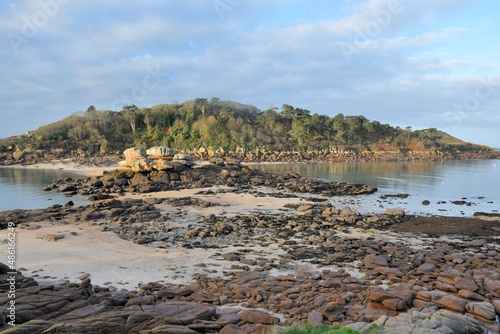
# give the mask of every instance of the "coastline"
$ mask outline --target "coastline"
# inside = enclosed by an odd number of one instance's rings
[[[119,167],[118,165],[97,166],[82,165],[69,159],[70,160],[56,160],[51,162],[47,162],[31,164],[18,164],[6,165],[0,166],[0,168],[19,169],[37,169],[56,170],[60,170],[77,174],[84,176],[95,176],[102,175],[103,172],[113,170]]]
[[[25,275],[39,278],[68,279],[75,283],[82,274],[89,273],[93,283],[102,286],[112,285],[117,288],[136,289],[140,283],[144,284],[153,281],[167,281],[174,284],[189,284],[196,268],[191,266],[197,263],[217,262],[216,274],[221,275],[223,267],[230,267],[231,262],[210,260],[216,253],[223,251],[232,251],[234,247],[227,247],[202,250],[185,249],[181,247],[163,248],[141,245],[122,239],[113,232],[103,232],[101,228],[110,222],[106,219],[100,219],[90,222],[67,223],[44,221],[36,223],[36,229],[18,229],[18,261]],[[257,211],[270,214],[277,212],[290,200],[269,197],[264,203],[260,198],[249,195],[240,195],[232,193],[223,193],[214,197],[220,205],[201,209],[197,207],[182,211],[185,216],[193,219],[205,216],[246,214]],[[187,190],[155,193],[154,197],[182,198],[186,197],[202,199],[208,197],[202,195],[196,196],[195,193],[205,189],[185,189]],[[132,199],[150,198],[154,195],[126,195],[118,199],[124,201]],[[50,235],[65,236],[61,240],[51,241]],[[159,205],[159,210],[170,211],[172,207]],[[89,245],[99,245],[98,249],[89,249]],[[7,231],[3,230],[0,239],[4,238]],[[298,198],[291,202],[300,202]],[[218,191],[214,187],[211,191]]]
[[[364,214],[383,213],[386,207],[394,206],[399,207],[404,207],[408,214],[428,216],[459,217],[472,217],[475,212],[483,212],[493,214],[497,212],[493,206],[495,202],[479,193],[464,201],[464,194],[457,194],[457,198],[434,198],[430,205],[422,205],[422,201],[430,198],[424,198],[414,197],[412,193],[406,194],[406,189],[389,191],[382,188],[377,193],[370,196],[353,196],[333,197],[332,201],[335,205],[340,206],[344,205],[356,207]],[[4,166],[0,166],[0,168],[12,169],[47,170],[70,172],[85,177],[100,177],[104,174],[119,169],[118,163],[112,163],[108,160],[104,165],[94,164],[92,165],[87,163],[83,164],[70,159],[64,160],[56,160],[51,162],[32,164],[19,164]],[[257,168],[254,166],[281,166],[290,164],[286,162],[266,162],[246,163],[244,162],[240,165],[251,168]],[[197,161],[193,168],[200,168],[212,165],[210,161]],[[328,162],[320,161],[314,162],[300,161],[291,165],[309,164],[313,165],[322,164],[327,164]],[[301,170],[293,169],[302,176],[313,178],[317,178],[317,172],[302,174]],[[370,181],[362,180],[356,181],[344,181],[366,184],[371,184]],[[410,198],[411,205],[408,207],[408,194]],[[405,161],[408,163],[420,163],[417,161]],[[491,160],[489,159],[473,159],[476,160]],[[399,195],[406,195],[399,198]]]

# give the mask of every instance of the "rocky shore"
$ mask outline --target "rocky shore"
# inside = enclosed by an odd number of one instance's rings
[[[415,151],[407,150],[371,152],[373,151],[358,152],[346,150],[342,151],[314,151],[302,152],[258,150],[250,151],[242,150],[237,152],[221,150],[211,150],[203,148],[198,150],[187,150],[186,152],[198,160],[204,161],[215,158],[235,158],[244,163],[267,163],[274,162],[287,163],[344,161],[360,161],[364,162],[375,161],[436,161],[482,159],[500,159],[500,152],[489,149],[468,152],[431,150],[427,151]],[[122,159],[122,152],[108,152],[103,154],[89,153],[81,151],[54,150],[49,152],[41,150],[21,150],[4,148],[0,153],[0,166],[25,165],[30,165],[44,163],[50,163],[57,160],[76,163],[81,165],[94,166],[112,166]]]
[[[69,201],[66,205],[37,210],[13,210],[0,213],[0,228],[6,228],[9,222],[14,222],[20,239],[18,252],[28,249],[22,235],[37,236],[31,245],[38,254],[47,249],[69,250],[81,239],[95,240],[86,250],[95,252],[93,261],[108,264],[103,273],[121,273],[123,280],[99,281],[99,273],[88,269],[84,258],[68,259],[76,267],[80,267],[78,277],[59,277],[49,274],[61,252],[44,267],[18,268],[14,284],[8,266],[0,265],[0,303],[3,313],[0,317],[0,331],[8,333],[271,333],[282,327],[300,323],[340,323],[363,332],[378,329],[380,333],[498,333],[500,308],[500,220],[494,219],[407,216],[403,210],[394,207],[379,215],[363,215],[350,207],[333,207],[329,200],[332,196],[361,195],[376,192],[376,188],[364,185],[308,179],[294,173],[276,175],[250,169],[233,160],[220,158],[201,168],[193,168],[178,162],[137,164],[141,171],[118,170],[83,179],[63,179],[48,185],[45,190],[89,196],[92,205],[76,207]],[[144,267],[142,280],[132,288],[120,286],[135,265],[125,247],[134,252],[142,248],[150,252],[142,260],[145,265],[155,261],[163,279],[150,280]],[[126,255],[121,265],[100,252],[99,236],[104,236],[118,259],[122,252]],[[9,325],[9,306],[12,300],[7,294],[15,287],[15,327]]]

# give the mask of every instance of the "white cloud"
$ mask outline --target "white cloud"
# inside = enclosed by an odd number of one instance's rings
[[[299,106],[321,114],[363,114],[370,118],[397,125],[450,126],[443,118],[448,107],[467,92],[480,77],[499,69],[498,52],[489,40],[474,39],[482,48],[473,56],[465,54],[456,46],[468,42],[480,28],[469,24],[478,21],[491,23],[490,10],[482,10],[480,17],[470,16],[462,10],[466,6],[478,10],[484,6],[471,1],[431,0],[412,1],[401,0],[402,11],[392,13],[389,22],[380,21],[380,32],[360,38],[355,35],[367,29],[367,22],[377,22],[378,15],[389,8],[391,0],[377,0],[344,2],[287,0],[268,2],[261,0],[242,2],[221,19],[210,1],[204,2],[193,0],[180,2],[148,1],[127,3],[108,1],[70,1],[16,54],[10,47],[8,38],[0,39],[0,108],[6,111],[4,124],[0,124],[0,137],[26,131],[84,109],[91,104],[107,110],[116,100],[141,86],[149,67],[158,68],[169,75],[136,104],[145,106],[200,97],[216,96],[252,104],[262,108],[285,103]],[[31,18],[40,8],[37,1],[22,1],[14,10],[5,4],[0,5],[0,34],[5,37],[10,32],[21,32],[23,15]],[[493,97],[483,103],[478,117],[500,126],[498,118],[488,116],[498,105],[498,99]],[[347,62],[337,42],[351,43],[355,41],[359,50]],[[493,133],[484,132],[476,141],[492,143]]]

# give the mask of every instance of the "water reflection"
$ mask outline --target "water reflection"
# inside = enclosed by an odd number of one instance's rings
[[[54,204],[64,204],[71,200],[77,205],[87,203],[87,200],[81,196],[74,196],[70,198],[62,194],[55,191],[45,192],[41,189],[57,179],[69,177],[76,178],[83,176],[80,175],[57,170],[31,169],[19,168],[0,168],[0,188],[3,194],[0,204],[0,211],[15,209],[45,208]]]
[[[330,162],[322,163],[250,165],[250,167],[281,174],[287,171],[292,171],[304,176],[336,181],[368,184],[379,188],[377,195],[392,193],[409,193],[411,197],[404,201],[391,203],[403,206],[416,213],[424,213],[458,215],[472,215],[474,211],[493,211],[497,210],[494,203],[500,203],[500,195],[498,191],[500,187],[500,169],[496,167],[500,160],[470,160],[466,161],[427,161],[405,162]],[[474,203],[469,207],[464,206],[460,207],[449,203],[464,198]],[[367,201],[374,201],[369,205],[378,204],[372,196],[367,196]],[[431,200],[431,205],[423,207],[422,200]],[[447,202],[448,205],[438,204],[436,202]]]

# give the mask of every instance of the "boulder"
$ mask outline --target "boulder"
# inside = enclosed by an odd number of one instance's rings
[[[189,167],[190,167],[194,166],[195,162],[195,161],[194,157],[188,154],[182,153],[178,153],[173,157],[172,161],[186,166]]]
[[[443,307],[450,310],[461,313],[465,313],[467,302],[467,301],[461,298],[451,294],[446,296],[445,296],[439,300],[439,304]]]
[[[337,321],[339,320],[339,316],[343,315],[348,310],[343,306],[338,304],[338,303],[333,302],[327,304],[320,309],[321,314],[329,321]]]
[[[183,296],[187,296],[192,294],[193,290],[185,288],[162,288],[156,295],[158,299],[166,298],[169,299],[176,297]]]
[[[307,321],[308,324],[316,325],[318,324],[322,324],[324,319],[323,316],[323,314],[317,311],[313,311],[308,314]]]
[[[403,217],[405,216],[405,212],[404,209],[400,208],[389,208],[385,210],[385,215],[393,217]]]
[[[194,157],[192,155],[184,153],[176,153],[173,158],[175,160],[194,160]]]
[[[154,170],[159,171],[165,171],[174,170],[175,168],[175,163],[172,162],[165,159],[156,159],[158,160],[154,160],[151,164],[151,168]]]
[[[419,274],[429,274],[433,273],[436,269],[437,268],[434,262],[432,261],[427,261],[421,265],[416,269],[416,273]]]
[[[60,186],[57,191],[60,192],[72,192],[77,190],[77,188],[76,184],[71,183],[67,183]]]
[[[371,321],[374,321],[382,317],[390,315],[388,314],[389,310],[385,308],[385,306],[381,304],[377,303],[373,303],[372,302],[368,303],[365,309],[360,312],[360,316],[364,317]]]
[[[484,280],[484,287],[485,291],[490,293],[495,297],[500,297],[500,280],[496,280],[489,277],[486,277]]]
[[[89,305],[72,311],[55,319],[58,321],[65,322],[74,320],[90,318],[99,314],[111,311],[110,307],[106,305],[97,304],[95,305]]]
[[[455,277],[454,279],[454,283],[457,289],[463,290],[467,290],[472,292],[476,292],[479,288],[472,278],[468,277]]]
[[[151,165],[153,161],[153,160],[146,158],[142,158],[144,159],[140,159],[133,161],[131,168],[133,172],[149,172],[153,170],[152,166]]]
[[[394,317],[386,317],[382,316],[378,320],[371,324],[363,323],[354,323],[347,326],[356,329],[364,333],[372,332],[397,334],[401,333],[440,334],[448,333],[459,334],[480,334],[485,333],[483,324],[471,317],[444,310],[440,310],[431,314],[415,311],[411,313],[404,313]],[[378,328],[373,326],[382,326]]]
[[[171,160],[175,156],[176,152],[171,148],[164,146],[156,146],[150,148],[146,151],[147,155],[150,159]]]
[[[330,278],[327,278],[329,279],[319,281],[318,284],[319,286],[327,288],[338,288],[342,287],[342,283],[338,280]]]
[[[150,333],[153,334],[195,334],[199,333],[199,332],[189,329],[188,327],[176,325],[161,325],[152,329]]]
[[[231,324],[229,324],[222,328],[222,330],[218,333],[221,334],[247,334],[247,331],[243,330],[239,327],[237,325]]]
[[[53,323],[43,320],[32,320],[23,324],[20,324],[16,322],[16,326],[1,332],[5,333],[26,334],[41,333],[52,326],[54,324]]]
[[[402,277],[405,275],[397,268],[392,268],[384,266],[380,266],[373,268],[373,269],[381,274],[388,276],[393,276]]]
[[[131,168],[134,160],[121,160],[123,161],[119,161],[117,164],[120,169],[126,169]]]
[[[382,303],[387,309],[395,311],[403,311],[408,309],[413,305],[413,301],[418,294],[414,291],[413,292],[412,286],[408,284],[401,283],[392,285],[385,289],[381,287],[376,287],[369,293],[368,298],[370,301],[375,302]]]
[[[63,234],[44,234],[43,237],[43,239],[47,239],[46,240],[55,242],[64,238],[66,236]]]
[[[471,302],[466,305],[466,308],[467,312],[482,319],[484,319],[488,321],[495,321],[496,317],[496,312],[495,308],[492,303],[486,302]]]
[[[43,332],[44,334],[67,333],[93,334],[94,333],[122,333],[126,323],[126,319],[130,314],[130,312],[126,313],[118,311],[114,311],[112,312],[107,312],[99,314],[95,316],[91,316],[75,321],[64,321],[60,322],[56,319],[57,323],[55,325]]]
[[[492,301],[492,305],[493,304],[495,308],[497,313],[500,314],[500,300],[496,299]]]
[[[125,306],[126,307],[134,305],[148,305],[152,303],[153,301],[151,297],[152,296],[138,296],[140,297],[135,297],[128,300]]]
[[[241,166],[241,162],[238,159],[229,157],[225,159],[225,161],[226,165],[231,166]]]
[[[449,333],[480,334],[484,333],[484,326],[480,322],[475,319],[453,312],[446,310],[440,310],[432,314],[432,315],[428,321],[424,320],[421,326],[425,328],[439,328],[443,329],[443,334],[446,327],[450,329]]]
[[[457,294],[457,296],[465,299],[471,300],[482,301],[486,299],[481,295],[477,293],[467,290],[459,290]]]
[[[145,149],[143,148],[139,148],[133,147],[135,148],[130,148],[126,149],[123,153],[125,158],[125,160],[129,161],[136,160],[140,159],[147,158],[147,153]]]
[[[168,301],[170,302],[159,303],[152,305],[146,305],[140,306],[143,312],[156,315],[161,315],[166,323],[177,325],[186,325],[191,324],[197,320],[207,320],[211,318],[215,315],[215,308],[211,306],[206,306],[188,302],[178,301]]]
[[[373,269],[377,267],[387,267],[388,265],[387,257],[383,255],[372,254],[368,254],[364,259],[363,262],[366,267],[370,269]]]
[[[233,325],[239,323],[241,320],[240,316],[236,314],[224,314],[215,321],[222,326]]]
[[[15,160],[20,160],[25,157],[25,153],[24,151],[16,150],[12,155]]]
[[[267,312],[258,310],[246,310],[242,312],[241,316],[241,320],[248,323],[259,324],[267,324],[272,325],[280,323],[280,319]]]

